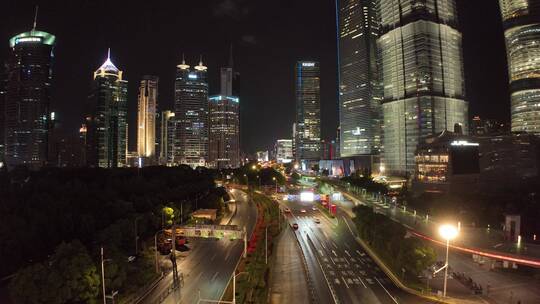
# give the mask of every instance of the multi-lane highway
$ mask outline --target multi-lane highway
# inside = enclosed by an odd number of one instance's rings
[[[199,290],[201,299],[220,300],[243,252],[244,246],[242,240],[231,241],[225,238],[220,240],[212,239],[190,239],[190,251],[187,256],[178,262],[178,270],[182,273],[184,283],[180,290],[172,293],[166,297],[164,301],[160,301],[160,297],[172,285],[172,274],[167,275],[158,285],[141,303],[165,303],[170,304],[175,303],[197,303],[199,298]],[[237,210],[229,224],[245,227],[250,235],[255,225],[257,215],[256,206],[249,202],[248,196],[240,190],[232,190]]]
[[[279,200],[283,208],[288,208],[292,211],[288,217],[290,224],[296,223],[299,227],[295,232],[307,261],[309,274],[315,283],[314,292],[319,303],[365,303],[374,304],[381,303],[386,304],[409,303],[431,303],[430,301],[409,294],[396,287],[393,283],[356,241],[353,232],[354,227],[352,222],[344,212],[338,211],[337,219],[330,219],[317,209],[312,208],[316,205],[311,202],[287,201]],[[316,223],[317,218],[320,223]]]

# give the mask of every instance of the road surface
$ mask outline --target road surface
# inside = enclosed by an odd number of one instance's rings
[[[172,274],[168,274],[158,285],[141,303],[155,304],[160,303],[172,304],[181,303],[197,303],[199,298],[199,290],[201,299],[220,300],[243,252],[244,246],[242,239],[233,241],[224,238],[220,240],[210,239],[190,239],[191,250],[186,258],[182,259],[178,262],[178,269],[183,275],[184,283],[180,290],[170,294],[161,302],[162,296],[172,284]],[[254,228],[257,216],[256,206],[248,201],[248,196],[241,190],[231,190],[236,200],[237,211],[229,224],[241,227],[246,226],[249,236]]]
[[[298,224],[299,228],[295,231],[307,260],[310,275],[315,283],[320,283],[314,288],[317,295],[318,303],[366,303],[370,304],[433,303],[430,301],[410,294],[403,291],[395,285],[369,256],[355,239],[353,232],[354,227],[352,222],[345,213],[338,211],[337,219],[327,218],[321,211],[312,209],[315,204],[311,202],[287,201],[281,201],[282,205],[291,209],[291,213],[289,217],[289,222]],[[320,224],[315,222],[315,218],[320,219]]]

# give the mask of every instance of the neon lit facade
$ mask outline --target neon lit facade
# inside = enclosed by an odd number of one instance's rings
[[[535,134],[540,134],[540,0],[499,0],[503,21],[506,44],[511,96],[511,128],[513,132],[527,132]]]
[[[341,0],[337,2],[339,66],[339,85],[340,133],[340,156],[345,157],[376,154],[380,153],[381,137],[381,130],[380,105],[382,98],[382,88],[378,75],[376,42],[379,35],[379,19],[375,0]]]
[[[139,157],[146,158],[148,163],[152,164],[152,161],[156,159],[156,116],[158,92],[158,77],[154,76],[143,76],[139,89],[138,102],[138,125],[137,132],[138,136],[137,141],[137,149]]]
[[[51,123],[50,118],[51,86],[53,76],[52,67],[54,57],[55,35],[33,29],[28,32],[22,33],[11,38],[9,42],[11,50],[7,66],[7,81],[5,91],[5,118],[4,122],[5,142],[5,161],[9,169],[17,165],[25,165],[35,169],[40,168],[48,162],[48,145],[49,131]]]
[[[415,169],[414,154],[420,139],[447,130],[452,130],[455,124],[461,125],[466,135],[468,128],[468,104],[465,100],[464,76],[461,44],[462,38],[457,28],[456,8],[453,0],[445,1],[427,0],[423,2],[380,0],[379,5],[381,20],[381,33],[378,44],[384,100],[382,104],[384,141],[384,165],[391,174],[407,175],[413,173]]]

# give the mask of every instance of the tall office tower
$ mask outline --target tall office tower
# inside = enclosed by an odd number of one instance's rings
[[[406,0],[379,0],[378,6],[381,19],[381,33],[378,43],[380,66],[384,88],[383,114],[384,150],[383,156],[385,169],[392,174],[406,175],[415,172],[414,153],[421,138],[446,130],[453,130],[455,124],[461,125],[464,132],[468,131],[468,104],[465,100],[464,76],[461,43],[462,39],[461,34],[457,29],[457,14],[454,0],[439,1],[435,0],[428,0],[417,2]]]
[[[158,92],[158,77],[145,75],[141,81],[139,89],[138,101],[137,146],[138,156],[143,159],[145,164],[154,164],[156,160],[156,116]]]
[[[5,102],[5,159],[7,166],[11,168],[17,165],[26,165],[34,169],[39,168],[46,164],[48,157],[48,140],[50,124],[50,111],[52,72],[52,64],[54,57],[55,36],[49,33],[36,30],[36,22],[31,31],[22,33],[13,37],[9,41],[11,51],[7,66],[7,80]]]
[[[320,144],[321,140],[320,113],[320,68],[318,62],[306,61],[298,61],[296,64],[295,74],[296,84],[296,134],[295,138],[296,142],[295,146],[296,150],[296,160],[316,160],[320,159]]]
[[[347,157],[370,155],[378,155],[380,151],[381,139],[381,121],[380,106],[382,99],[382,88],[378,74],[377,57],[377,40],[379,33],[379,18],[377,13],[375,0],[338,0],[337,5],[338,31],[338,45],[340,124],[341,134],[340,156]]]
[[[123,73],[110,61],[110,51],[107,58],[100,68],[94,72],[93,90],[89,97],[91,112],[87,118],[87,145],[89,149],[86,154],[87,161],[89,166],[106,168],[123,167],[127,166],[126,154],[127,148],[127,99],[128,81],[123,79]]]
[[[238,167],[240,162],[239,115],[239,95],[238,81],[239,74],[233,69],[232,45],[228,67],[222,67],[220,71],[221,95],[210,97],[209,110],[209,159],[210,165],[218,169],[225,168],[234,168]]]
[[[171,165],[174,159],[174,155],[173,153],[174,149],[175,119],[175,113],[169,110],[161,112],[160,135],[160,146],[159,165]]]
[[[540,0],[499,0],[503,21],[506,44],[511,96],[511,128],[513,132],[527,132],[540,135]]]
[[[203,65],[202,60],[199,63],[192,71],[183,59],[183,63],[177,66],[175,85],[175,101],[174,108],[176,124],[175,149],[175,163],[182,164],[186,164],[193,167],[201,166],[205,166],[208,160],[208,85],[206,76],[207,72],[207,67]]]
[[[239,97],[219,95],[210,97],[209,111],[209,122],[210,126],[209,135],[209,160],[211,166],[219,169],[224,168],[235,168],[239,166],[240,151],[239,150]]]

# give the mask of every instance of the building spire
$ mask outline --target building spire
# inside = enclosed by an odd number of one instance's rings
[[[200,58],[199,65],[194,67],[196,68],[195,69],[199,71],[206,71],[207,69],[206,65],[205,67],[203,63],[203,57],[201,53]]]
[[[110,46],[108,49],[107,56],[107,60],[110,60]]]
[[[186,70],[190,68],[190,66],[186,64],[185,59],[184,53],[182,53],[182,63],[176,66],[179,68],[183,70]]]
[[[32,31],[35,31],[36,29],[37,23],[37,19],[39,6],[37,4],[35,8],[35,13],[33,25]]]
[[[231,42],[230,46],[229,61],[229,67],[232,68],[233,68],[233,45]]]

